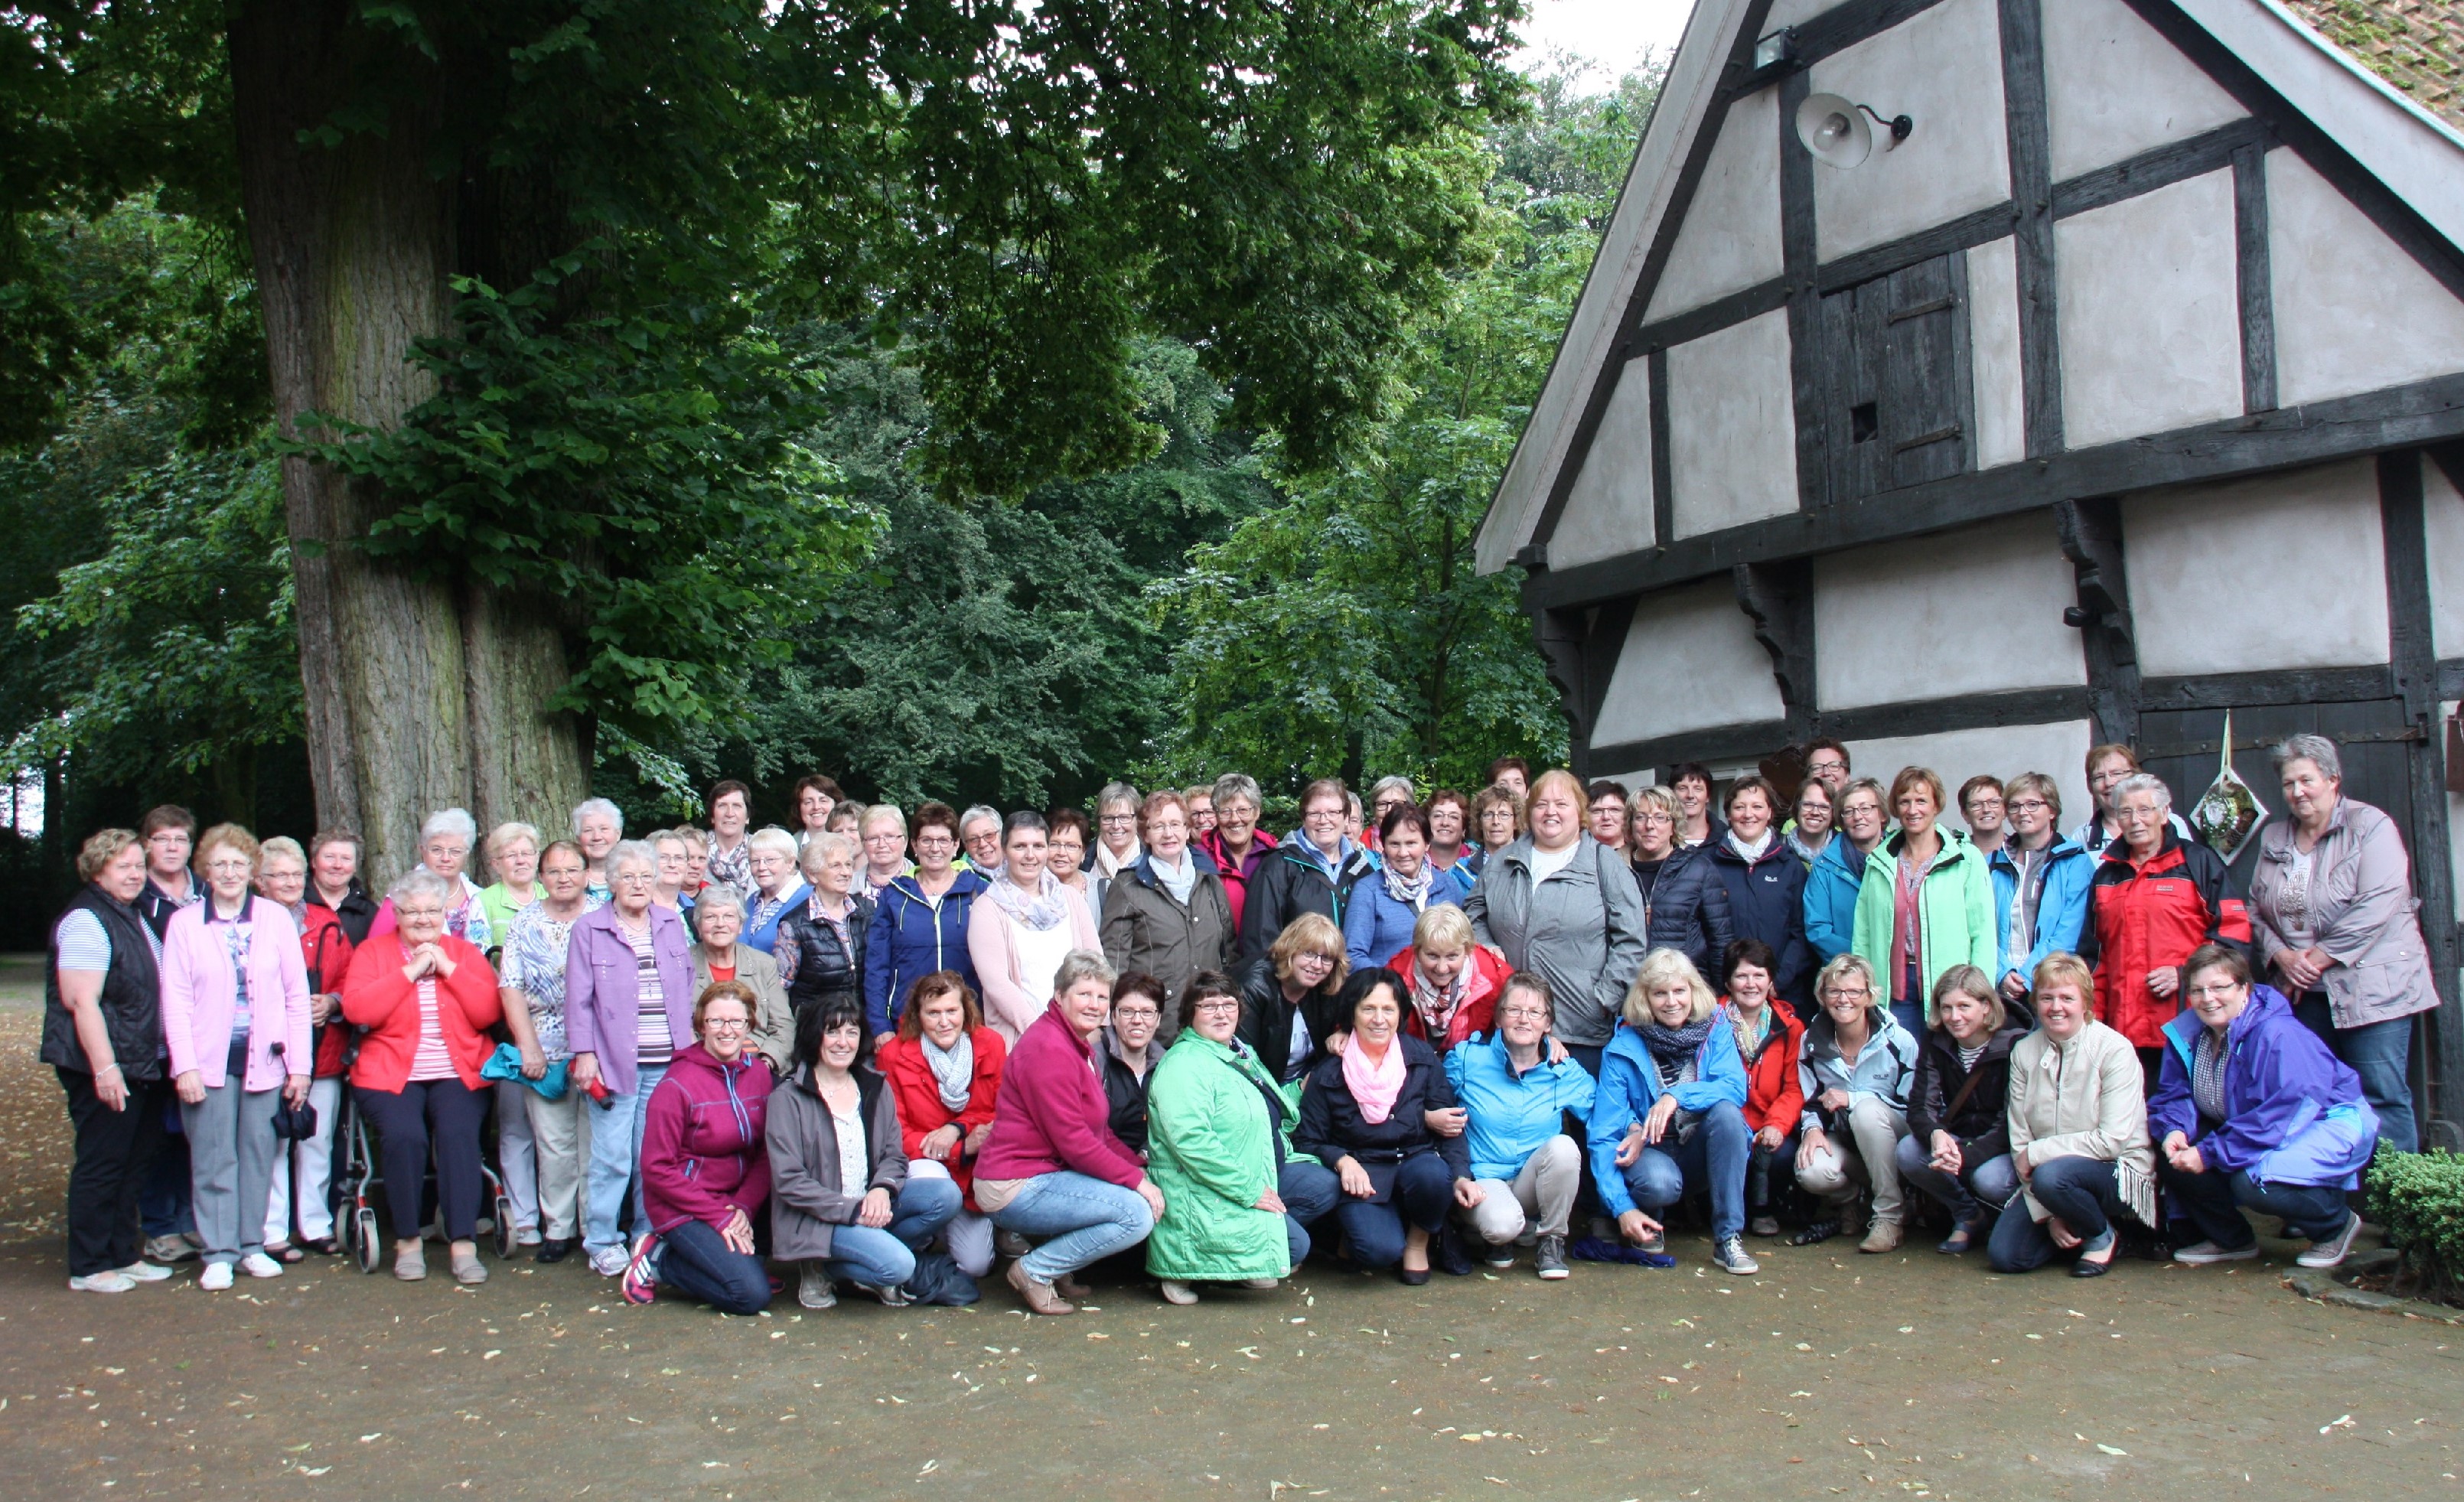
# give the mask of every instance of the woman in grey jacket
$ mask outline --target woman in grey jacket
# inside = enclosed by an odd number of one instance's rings
[[[2412,1015],[2438,1005],[2404,843],[2394,822],[2379,808],[2342,796],[2339,749],[2325,737],[2304,734],[2286,739],[2273,752],[2292,819],[2271,823],[2264,830],[2248,897],[2255,943],[2262,966],[2276,970],[2299,1018],[2361,1077],[2366,1098],[2379,1116],[2381,1138],[2407,1153],[2416,1149],[2416,1119],[2408,1074]]]
[[[770,1165],[774,1259],[803,1263],[799,1302],[808,1310],[833,1307],[836,1282],[847,1279],[893,1308],[912,1301],[905,1288],[917,1271],[916,1250],[956,1216],[962,1201],[957,1185],[945,1178],[910,1179],[893,1093],[879,1073],[861,1068],[870,1048],[860,1003],[845,997],[809,1007],[797,1021],[793,1081],[771,1095],[764,1134]]]
[[[1573,1057],[1596,1078],[1603,1049],[1616,1030],[1625,993],[1646,952],[1641,897],[1623,856],[1599,844],[1582,829],[1587,804],[1583,787],[1569,771],[1553,770],[1540,776],[1527,806],[1531,830],[1491,858],[1464,906],[1477,940],[1498,952],[1516,972],[1533,971],[1547,981],[1556,999],[1556,1035]]]

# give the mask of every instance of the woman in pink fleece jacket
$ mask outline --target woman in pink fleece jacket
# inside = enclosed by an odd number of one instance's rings
[[[759,998],[743,982],[722,982],[705,988],[693,1006],[695,1042],[678,1050],[648,1102],[640,1166],[645,1212],[651,1229],[638,1239],[623,1281],[627,1302],[649,1303],[663,1281],[731,1314],[749,1315],[765,1309],[773,1292],[765,1265],[756,1247],[756,1225],[771,1187],[764,1129],[772,1072],[748,1045]]]
[[[1090,1042],[1109,1017],[1113,973],[1100,953],[1075,950],[1064,958],[1055,978],[1055,996],[1044,1015],[1024,1030],[1005,1065],[992,1130],[978,1160],[974,1187],[978,1203],[998,1226],[1032,1238],[1049,1238],[1013,1264],[1007,1277],[1033,1314],[1068,1314],[1076,1310],[1063,1295],[1082,1298],[1086,1292],[1067,1274],[1144,1240],[1166,1205],[1136,1157],[1109,1130],[1109,1100],[1091,1062]]]
[[[224,824],[208,830],[197,844],[194,866],[209,887],[206,901],[181,909],[166,925],[161,967],[161,1014],[184,1131],[188,1138],[196,1230],[205,1243],[200,1286],[210,1291],[231,1288],[234,1266],[260,1279],[280,1275],[281,1266],[264,1251],[263,1236],[277,1144],[271,1129],[279,1091],[296,1105],[308,1095],[313,1060],[308,985],[298,931],[287,909],[250,891],[261,854],[257,841],[240,826]]]

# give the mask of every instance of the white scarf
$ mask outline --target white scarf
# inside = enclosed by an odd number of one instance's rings
[[[1159,856],[1149,850],[1148,861],[1158,880],[1177,903],[1186,906],[1194,887],[1197,872],[1194,860],[1185,848],[1177,866],[1169,865]]]
[[[1750,864],[1760,860],[1771,848],[1774,837],[1772,830],[1767,827],[1760,838],[1749,843],[1731,828],[1727,835],[1727,843],[1731,849]]]
[[[974,1058],[972,1035],[962,1029],[956,1044],[949,1049],[943,1050],[927,1036],[919,1034],[925,1059],[935,1077],[940,1099],[945,1108],[954,1112],[964,1109],[970,1102]]]

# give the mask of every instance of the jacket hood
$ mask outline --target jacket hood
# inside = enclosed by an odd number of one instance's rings
[[[2072,858],[2087,858],[2089,852],[2071,836],[2058,834],[2046,850],[2048,866]],[[2011,842],[2006,840],[2003,846],[1988,855],[1989,868],[2007,871],[2016,874],[2016,862],[2010,857]]]
[[[1781,857],[1794,858],[1784,836],[1774,829],[1766,849],[1760,857],[1749,861],[1730,844],[1725,830],[1720,840],[1691,849],[1707,853],[1708,858],[1749,869]],[[1841,843],[1835,837],[1834,844]]]
[[[990,883],[982,873],[971,867],[957,867],[955,883],[941,895],[972,898],[990,887]],[[915,872],[912,869],[893,879],[884,891],[897,892],[918,902],[930,902],[918,884]]]
[[[748,1045],[733,1065],[723,1065],[697,1041],[676,1049],[670,1065],[671,1075],[680,1071],[704,1076],[713,1081],[722,1081],[729,1073],[739,1073],[759,1061],[759,1051]]]
[[[1805,1057],[1811,1059],[1815,1057],[1834,1058],[1840,1054],[1836,1038],[1836,1027],[1827,1011],[1817,1007],[1806,1027],[1803,1048]],[[1885,1007],[1869,1007],[1869,1016],[1873,1019],[1869,1045],[1882,1043],[1893,1030],[1905,1036],[1906,1030]]]
[[[2293,1018],[2292,1005],[2279,991],[2262,982],[2252,984],[2250,1002],[2227,1028],[2228,1046],[2239,1047],[2253,1032],[2277,1021],[2279,1013],[2285,1021]],[[2206,1026],[2187,1005],[2181,1013],[2162,1027],[2170,1044],[2188,1065],[2194,1055],[2197,1034]]]
[[[1965,831],[1936,827],[1943,840],[1943,849],[1924,873],[1929,878],[1936,872],[1951,869],[1961,861],[1975,858],[1979,853]],[[1877,858],[1895,865],[1904,846],[1906,834],[1903,828],[1888,833],[1866,857],[1868,870]]]
[[[1990,1035],[1984,1059],[1991,1060],[2005,1057],[2015,1043],[2035,1029],[2035,1018],[2032,1007],[2025,998],[2014,1000],[2007,997],[2002,1000],[2006,1014],[2005,1025]],[[1957,1049],[1946,1029],[1938,1024],[1927,1028],[1921,1041],[1923,1045],[1947,1060],[1955,1060]]]
[[[1124,869],[1120,874],[1150,888],[1160,890],[1162,883],[1155,869],[1154,852],[1148,849],[1133,866]],[[1214,875],[1221,878],[1221,868],[1216,858],[1193,840],[1184,852],[1198,876]]]

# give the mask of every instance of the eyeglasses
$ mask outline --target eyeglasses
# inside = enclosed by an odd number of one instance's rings
[[[1528,1006],[1508,1006],[1499,1008],[1499,1015],[1502,1019],[1545,1022],[1550,1014],[1546,1009]]]
[[[948,849],[955,848],[957,841],[944,834],[918,835],[913,842],[917,850],[932,849]]]
[[[1860,1002],[1869,1000],[1873,994],[1872,990],[1867,986],[1839,984],[1832,987],[1827,994],[1828,1000],[1853,1000]]]
[[[1304,952],[1293,956],[1294,965],[1312,962],[1331,967],[1336,962],[1334,957],[1313,952]]]
[[[1232,998],[1210,998],[1198,1002],[1193,1009],[1198,1014],[1236,1013],[1240,1008],[1240,1001]]]
[[[2010,801],[2005,805],[2009,812],[2040,811],[2049,808],[2050,805],[2042,799],[2030,798]]]
[[[656,879],[655,872],[633,871],[617,873],[611,878],[615,883],[628,884],[654,884]]]
[[[739,1032],[747,1030],[751,1025],[748,1019],[738,1018],[706,1017],[703,1025],[704,1032]]]
[[[1819,774],[1829,772],[1845,772],[1847,768],[1845,763],[1835,760],[1810,761],[1807,769],[1810,774]]]
[[[1103,814],[1098,822],[1105,827],[1125,827],[1134,825],[1136,817],[1133,813]]]
[[[2189,994],[2194,999],[2222,999],[2229,998],[2238,993],[2240,987],[2234,982],[2190,986]]]
[[[1160,1015],[1159,1010],[1150,1007],[1114,1006],[1113,1014],[1115,1022],[1132,1021],[1158,1022]]]

